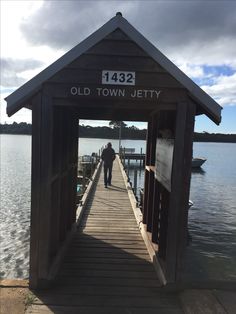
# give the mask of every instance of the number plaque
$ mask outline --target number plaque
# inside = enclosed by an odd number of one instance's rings
[[[135,72],[121,71],[117,71],[103,70],[102,73],[102,84],[117,85],[135,85]]]

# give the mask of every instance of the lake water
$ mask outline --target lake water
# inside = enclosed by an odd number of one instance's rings
[[[216,143],[194,143],[194,156],[208,158],[201,171],[193,172],[191,183],[191,198],[194,204],[189,213],[189,231],[192,239],[186,251],[185,274],[186,279],[191,279],[193,270],[198,280],[209,278],[213,280],[236,280],[236,157],[236,144]],[[0,251],[0,278],[26,278],[28,274],[29,256],[30,192],[31,168],[31,136],[15,135],[0,135],[0,147],[1,151],[0,168]],[[90,154],[97,151],[110,140],[102,139],[89,139],[81,138],[79,144],[79,155]],[[134,147],[137,153],[142,149],[145,153],[145,141],[123,140],[122,147]],[[143,171],[138,171],[138,188],[143,187]],[[118,140],[112,140],[113,148],[118,151]],[[131,168],[130,175],[132,181],[133,172]]]

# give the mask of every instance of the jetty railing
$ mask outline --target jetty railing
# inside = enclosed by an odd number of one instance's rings
[[[135,153],[135,148],[131,148],[121,147],[119,153],[120,159],[127,176],[127,179],[131,186],[136,199],[139,204],[141,200],[141,191],[139,191],[138,186],[138,173],[140,173],[144,171],[145,161],[146,154],[143,153],[142,148],[140,149],[140,153]],[[133,164],[132,161],[136,161]],[[139,162],[138,164],[136,163]]]
[[[51,264],[50,269],[48,276],[49,283],[55,279],[56,274],[57,274],[63,258],[67,250],[68,246],[71,241],[73,236],[77,229],[77,225],[78,225],[81,219],[83,212],[88,200],[88,196],[99,174],[101,169],[101,165],[100,158],[96,155],[93,160],[90,164],[91,170],[89,170],[90,175],[89,180],[86,185],[83,189],[83,192],[78,203],[76,200],[76,205],[75,220],[72,225],[70,229],[67,233],[65,237],[61,242],[54,259]],[[84,171],[88,169],[82,169],[82,181],[85,181],[87,173]],[[81,173],[78,170],[77,173]],[[83,160],[83,158],[80,159]],[[77,194],[78,196],[78,191]]]
[[[81,200],[85,192],[87,187],[93,176],[95,170],[100,160],[100,156],[96,153],[92,153],[91,155],[87,155],[79,156],[78,160],[78,164],[77,185],[77,204],[81,204]]]

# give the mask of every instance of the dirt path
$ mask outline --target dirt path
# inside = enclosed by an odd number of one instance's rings
[[[24,280],[1,280],[0,283],[0,314],[21,314],[25,313],[26,306],[29,302],[30,304],[31,296],[28,287],[28,282]]]

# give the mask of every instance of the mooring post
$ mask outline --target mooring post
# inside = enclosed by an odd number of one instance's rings
[[[140,168],[141,170],[142,162],[142,148],[141,146],[140,155]]]
[[[134,192],[136,198],[137,192],[137,169],[134,169]]]
[[[86,180],[86,167],[84,164],[82,167],[82,177],[83,175],[82,182],[82,188],[83,194],[85,192]]]
[[[127,170],[128,182],[130,180],[129,176],[130,164],[130,159],[128,157],[128,166]]]
[[[125,146],[123,149],[123,165],[125,169]]]

